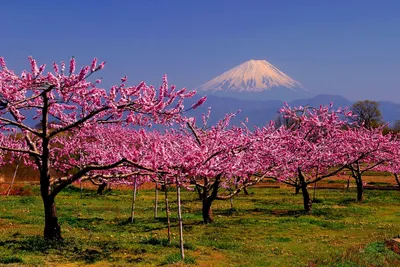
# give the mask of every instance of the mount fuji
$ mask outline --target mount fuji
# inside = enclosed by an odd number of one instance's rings
[[[199,95],[207,95],[207,101],[203,106],[195,110],[188,111],[188,115],[196,117],[198,121],[201,121],[202,113],[206,113],[206,108],[211,107],[212,113],[209,125],[214,124],[228,113],[236,113],[239,109],[241,111],[231,122],[236,125],[249,118],[249,126],[254,125],[263,126],[270,120],[275,120],[278,115],[278,111],[286,102],[291,106],[303,106],[307,105],[315,107],[322,105],[328,105],[333,102],[335,108],[342,107],[349,107],[354,103],[339,95],[313,95],[305,89],[301,84],[284,73],[265,60],[251,60],[241,64],[234,68],[209,81],[197,88]],[[385,121],[392,123],[396,120],[400,119],[400,104],[382,101],[381,106],[382,115]]]
[[[304,97],[308,97],[310,95],[306,89],[297,81],[293,79],[265,60],[249,60],[225,72],[219,76],[209,81],[197,88],[201,94],[211,94],[219,96],[236,98],[244,100],[272,100],[270,99],[288,101]]]

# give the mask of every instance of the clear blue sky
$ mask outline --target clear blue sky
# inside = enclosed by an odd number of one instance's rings
[[[0,53],[15,70],[29,67],[26,58],[31,54],[40,62],[50,63],[55,60],[68,60],[73,54],[82,65],[95,56],[109,63],[102,75],[107,83],[117,82],[120,77],[126,74],[134,84],[143,80],[158,84],[163,73],[168,73],[170,81],[180,87],[194,87],[249,59],[265,59],[301,83],[313,93],[336,93],[353,100],[366,99],[400,101],[400,1],[336,0],[329,1],[317,0],[313,1],[281,0],[271,1],[239,0],[168,0],[92,1],[87,0],[71,1],[0,1]]]

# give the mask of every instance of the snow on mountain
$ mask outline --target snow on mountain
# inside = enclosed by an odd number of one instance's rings
[[[277,87],[284,87],[289,89],[292,91],[296,91],[296,89],[302,88],[301,84],[287,75],[265,60],[250,60],[245,62],[200,86],[197,90],[204,91],[210,91],[217,92],[221,91],[246,92],[259,92],[268,91],[272,88]]]

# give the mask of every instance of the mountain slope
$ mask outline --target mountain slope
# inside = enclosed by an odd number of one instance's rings
[[[198,88],[201,91],[215,91],[260,92],[276,87],[283,87],[294,90],[302,88],[301,84],[284,73],[265,60],[251,60],[246,62],[245,62],[234,68],[207,82]]]

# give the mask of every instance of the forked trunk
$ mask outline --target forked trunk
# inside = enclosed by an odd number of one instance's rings
[[[213,184],[209,186],[204,186],[202,200],[202,210],[203,220],[205,224],[211,223],[215,221],[214,220],[211,207],[213,202],[217,197],[222,174],[220,174],[215,177],[215,180]],[[205,178],[204,183],[204,185],[208,185],[208,181],[207,178]],[[210,196],[209,193],[210,189],[211,190],[212,190]]]

